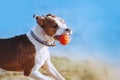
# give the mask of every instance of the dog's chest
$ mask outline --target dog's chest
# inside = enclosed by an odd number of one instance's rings
[[[45,63],[48,58],[49,60],[50,55],[48,50],[47,47],[44,47],[42,48],[38,51],[37,51],[36,55],[35,64],[39,64],[41,66],[45,64],[43,63]]]

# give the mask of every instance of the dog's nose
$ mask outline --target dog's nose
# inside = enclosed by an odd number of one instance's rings
[[[72,30],[69,28],[67,28],[64,30],[70,32]]]

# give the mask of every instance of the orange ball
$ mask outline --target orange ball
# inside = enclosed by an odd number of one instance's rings
[[[59,39],[60,43],[63,45],[67,45],[70,41],[70,36],[66,35],[62,35]]]

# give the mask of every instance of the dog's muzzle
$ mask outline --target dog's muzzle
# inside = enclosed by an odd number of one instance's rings
[[[64,35],[71,36],[72,34],[72,30],[70,28],[66,28],[64,32],[62,32],[64,33],[60,35],[56,35],[54,36],[55,40],[59,40],[62,35]]]
[[[62,32],[64,33],[60,35],[56,35],[54,36],[55,40],[59,41],[62,45],[66,45],[67,44],[71,41],[71,37],[72,31],[70,28],[66,28],[64,32]]]

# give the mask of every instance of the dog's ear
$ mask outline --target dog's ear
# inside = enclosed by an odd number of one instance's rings
[[[45,20],[43,16],[39,16],[35,15],[33,16],[36,20],[37,24],[38,24],[42,27],[44,24],[44,20]]]

